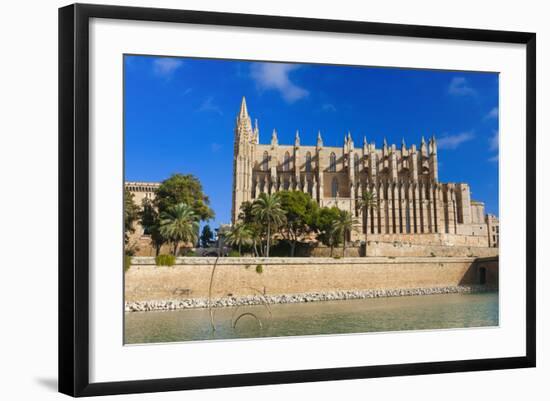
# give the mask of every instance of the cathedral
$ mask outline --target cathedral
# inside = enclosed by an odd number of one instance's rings
[[[367,232],[370,240],[378,237],[384,240],[416,239],[440,241],[444,237],[448,243],[455,244],[494,247],[498,246],[498,219],[492,215],[485,215],[484,204],[471,199],[469,185],[465,183],[440,183],[438,177],[438,156],[436,139],[432,136],[427,142],[423,136],[418,147],[414,144],[408,147],[403,139],[400,146],[384,143],[378,148],[364,137],[362,146],[355,145],[350,133],[344,136],[342,147],[324,146],[322,132],[318,132],[315,145],[302,145],[299,131],[295,134],[294,144],[279,144],[276,129],[272,132],[270,144],[261,144],[257,120],[253,126],[244,97],[236,120],[234,147],[232,208],[232,223],[237,220],[242,202],[253,201],[262,193],[273,193],[283,190],[294,190],[306,192],[322,207],[336,207],[351,212],[360,223],[350,239],[359,241]],[[371,191],[376,197],[377,201],[364,217],[362,209],[356,207],[356,203],[365,191]]]

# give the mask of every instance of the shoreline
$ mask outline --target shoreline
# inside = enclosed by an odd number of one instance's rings
[[[267,304],[288,304],[314,302],[367,299],[409,296],[420,296],[450,294],[458,294],[492,292],[498,291],[498,289],[490,286],[470,285],[468,286],[454,286],[438,287],[391,289],[350,290],[344,291],[318,292],[299,293],[295,294],[234,296],[230,297],[212,298],[212,308],[247,306]],[[138,301],[125,302],[125,312],[170,311],[188,309],[208,308],[208,298],[191,298],[185,299]]]

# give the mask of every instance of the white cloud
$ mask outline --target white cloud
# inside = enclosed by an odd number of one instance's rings
[[[305,89],[299,86],[290,80],[289,73],[301,67],[297,66],[299,65],[276,63],[255,63],[251,65],[250,74],[255,83],[260,90],[274,90],[278,91],[285,101],[289,103],[293,103],[296,101],[308,96],[309,92]]]
[[[336,108],[333,104],[329,103],[326,103],[322,105],[322,110],[328,112],[336,112]]]
[[[224,115],[221,109],[214,103],[214,98],[215,97],[211,96],[207,98],[206,98],[201,105],[198,110],[200,112],[214,112],[220,115]]]
[[[489,111],[485,117],[485,119],[498,119],[499,115],[499,111],[498,107],[495,107]]]
[[[468,81],[463,77],[454,77],[450,82],[448,90],[451,95],[462,96],[475,96],[477,93],[474,88],[468,85]]]
[[[175,58],[156,58],[153,62],[154,73],[159,76],[166,78],[171,78],[177,69],[183,65],[182,61]]]
[[[496,129],[493,133],[493,136],[490,138],[489,143],[489,149],[490,151],[494,151],[499,149],[499,134],[497,130]]]
[[[442,137],[437,139],[437,147],[441,149],[455,149],[463,143],[471,140],[475,137],[472,131],[466,131],[468,132],[463,132],[456,135],[446,135]]]

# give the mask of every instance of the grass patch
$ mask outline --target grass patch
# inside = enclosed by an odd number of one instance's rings
[[[129,269],[131,265],[131,256],[129,255],[124,255],[124,272],[127,272]]]
[[[263,273],[263,266],[260,264],[259,263],[256,267],[256,273],[261,274]]]
[[[230,252],[229,250],[228,256],[231,257],[239,257],[241,256],[239,252],[237,251],[239,250],[231,250]]]
[[[155,257],[155,262],[157,266],[174,266],[176,261],[176,257],[173,255],[159,255]]]

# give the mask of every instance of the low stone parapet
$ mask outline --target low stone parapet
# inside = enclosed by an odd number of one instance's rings
[[[498,286],[498,258],[483,259],[483,263],[478,263],[475,257],[379,257],[357,258],[270,258],[226,257],[219,258],[216,265],[212,287],[212,296],[218,298],[257,295],[271,295],[314,293],[328,293],[340,291],[353,291],[428,288],[438,288],[477,285],[483,277],[486,284],[494,287]],[[134,257],[130,268],[125,274],[125,300],[129,302],[156,300],[181,300],[193,298],[203,298],[208,296],[213,269],[217,258],[213,257],[182,257],[176,259],[176,265],[171,267],[155,266],[153,257]]]

